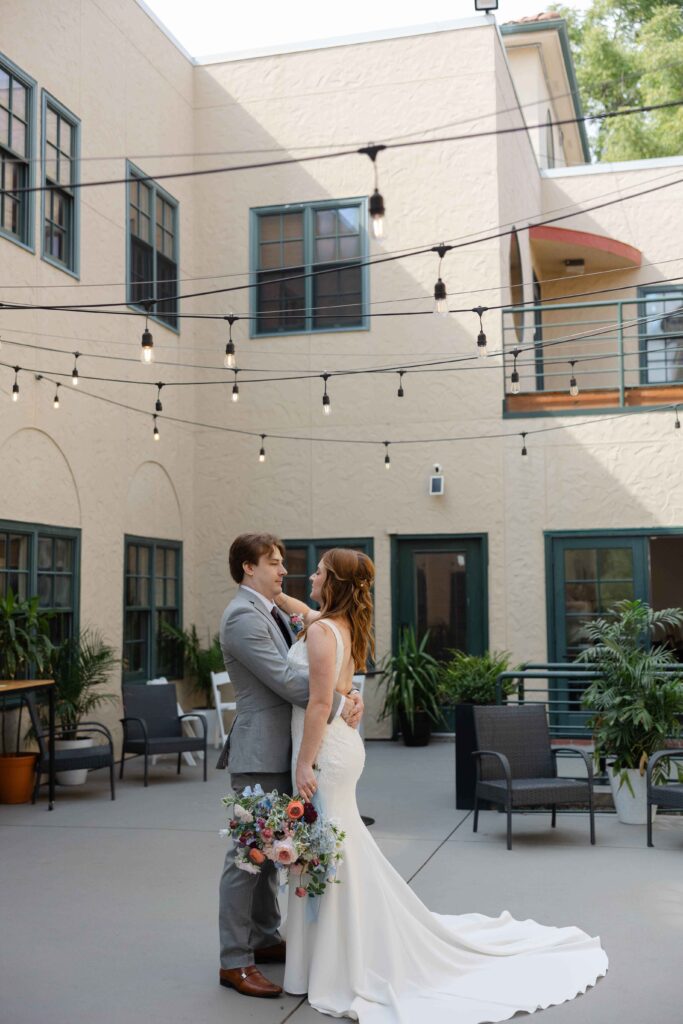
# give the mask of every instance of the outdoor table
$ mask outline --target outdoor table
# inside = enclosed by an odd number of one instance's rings
[[[49,713],[48,730],[49,752],[49,797],[48,810],[53,811],[55,784],[55,763],[54,759],[55,747],[55,715],[54,680],[50,679],[40,680],[12,680],[0,682],[0,696],[18,695],[22,697],[24,691],[48,690]]]

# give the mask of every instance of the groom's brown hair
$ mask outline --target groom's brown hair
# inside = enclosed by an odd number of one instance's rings
[[[232,578],[239,584],[243,582],[244,575],[243,563],[256,564],[263,555],[268,554],[275,548],[279,550],[284,560],[285,554],[285,545],[278,537],[270,533],[247,533],[237,536],[230,547],[229,556],[229,567]]]

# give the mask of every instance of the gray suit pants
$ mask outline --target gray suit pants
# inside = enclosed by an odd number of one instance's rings
[[[237,868],[234,861],[234,849],[231,845],[226,855],[219,891],[219,922],[221,967],[228,969],[254,964],[254,950],[274,945],[282,940],[279,931],[280,917],[277,898],[278,888],[278,871],[270,861],[263,865],[260,874],[251,874]],[[280,774],[255,772],[246,774],[231,774],[232,790],[238,795],[246,787],[260,783],[265,793],[276,789],[281,793],[291,793],[291,777],[289,772]]]

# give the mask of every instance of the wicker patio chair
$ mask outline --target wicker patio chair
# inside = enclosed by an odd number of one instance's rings
[[[660,761],[666,758],[673,758],[677,760],[683,760],[683,749],[673,748],[659,751],[650,756],[647,767],[647,847],[653,847],[652,834],[652,815],[651,806],[655,805],[683,811],[683,782],[669,782],[659,785],[653,784],[652,776],[655,765]]]
[[[181,772],[182,753],[186,751],[204,751],[204,781],[207,781],[207,731],[205,719],[191,714],[178,715],[176,689],[174,684],[149,686],[129,684],[122,687],[124,716],[121,720],[124,734],[119,777],[123,778],[126,752],[144,756],[144,786],[148,787],[148,759],[154,754],[177,753],[177,774]],[[182,724],[187,719],[201,722],[203,737],[183,735]]]
[[[545,706],[539,703],[520,706],[475,706],[474,713],[478,749],[473,753],[477,768],[473,823],[473,831],[478,832],[479,799],[503,805],[507,815],[507,849],[512,849],[512,810],[522,806],[549,806],[552,812],[551,825],[556,828],[556,806],[588,802],[590,821],[590,843],[595,844],[593,792],[593,774],[590,758],[580,749],[568,747],[551,747]],[[588,773],[587,779],[558,778],[556,756],[560,752],[577,755],[583,759]]]
[[[111,799],[115,800],[114,759],[114,745],[111,733],[103,724],[96,722],[80,722],[78,728],[79,737],[89,735],[103,738],[103,742],[98,742],[88,748],[59,750],[55,751],[55,772],[86,769],[91,770],[108,767],[110,772],[110,781]],[[28,694],[23,698],[27,704],[31,721],[39,750],[36,766],[35,782],[31,802],[35,805],[39,790],[41,775],[49,772],[48,734],[39,716],[33,694]],[[64,739],[64,730],[58,728],[55,732],[55,739]]]

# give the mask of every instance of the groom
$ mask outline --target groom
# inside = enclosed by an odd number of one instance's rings
[[[251,533],[238,536],[230,547],[229,562],[231,576],[240,586],[237,595],[224,611],[220,628],[220,641],[225,664],[236,693],[237,715],[216,767],[230,769],[232,790],[238,795],[248,786],[260,784],[265,792],[291,793],[291,705],[306,707],[308,700],[308,680],[287,668],[287,652],[294,639],[288,620],[274,602],[283,589],[285,545],[270,533]],[[219,922],[221,952],[220,984],[248,996],[277,997],[283,990],[263,976],[256,964],[285,961],[285,945],[279,933],[280,919],[277,900],[278,883],[276,867],[267,860],[259,874],[249,874],[236,867],[233,849],[228,850],[220,883]],[[350,700],[335,692],[330,721],[340,714],[351,727],[358,725],[364,705],[355,690]]]

